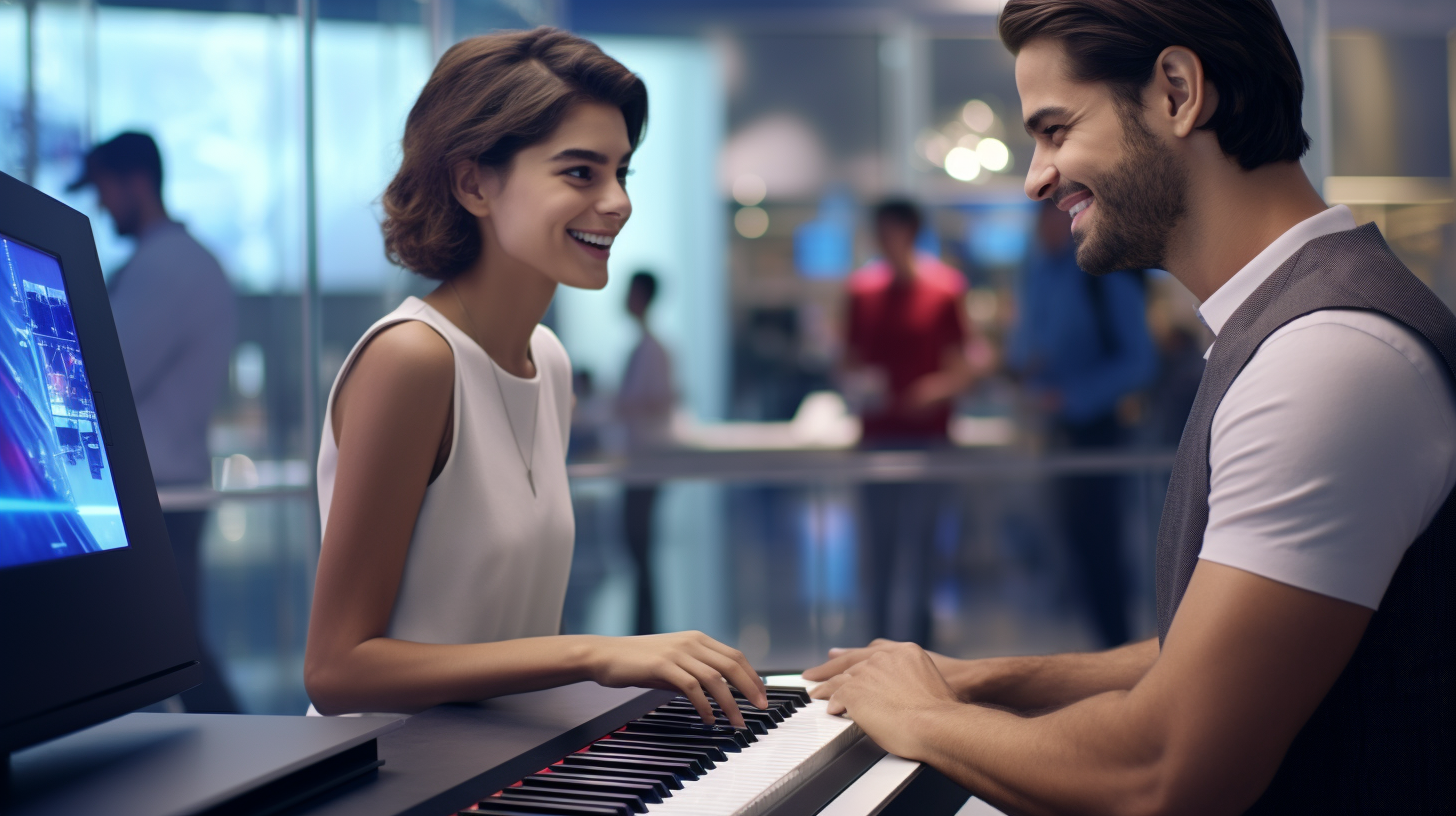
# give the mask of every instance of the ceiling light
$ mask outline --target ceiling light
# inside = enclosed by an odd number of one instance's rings
[[[994,138],[985,138],[976,145],[975,151],[981,165],[992,172],[999,172],[1007,167],[1011,158],[1009,150],[1003,142]]]
[[[977,152],[963,147],[956,147],[947,153],[944,168],[947,174],[960,181],[973,181],[980,173],[981,165]]]

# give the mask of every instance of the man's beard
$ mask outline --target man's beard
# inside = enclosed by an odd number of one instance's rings
[[[1073,234],[1078,266],[1088,273],[1101,276],[1116,270],[1164,269],[1167,245],[1172,230],[1187,212],[1187,172],[1129,110],[1122,117],[1127,156],[1114,170],[1104,176],[1092,179],[1097,213],[1097,227]]]

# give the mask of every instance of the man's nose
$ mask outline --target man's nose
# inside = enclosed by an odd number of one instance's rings
[[[1035,152],[1024,183],[1024,189],[1027,196],[1034,200],[1041,200],[1048,197],[1055,189],[1058,176],[1055,166],[1042,156],[1042,152],[1039,147]]]

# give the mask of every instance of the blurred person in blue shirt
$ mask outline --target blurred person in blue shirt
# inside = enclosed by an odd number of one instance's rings
[[[207,441],[208,424],[226,385],[231,353],[236,340],[237,315],[234,293],[217,259],[168,214],[162,199],[162,163],[159,149],[150,135],[127,131],[92,149],[86,157],[83,172],[69,187],[70,191],[93,185],[118,234],[136,240],[133,256],[107,282],[112,311],[153,475],[157,486],[211,487],[211,465]],[[195,621],[199,619],[199,542],[206,517],[205,510],[164,511],[164,517],[186,597]],[[230,712],[238,710],[233,697],[204,646],[204,682],[181,696],[189,711]]]
[[[1010,367],[1021,374],[1032,401],[1049,416],[1052,448],[1062,450],[1112,449],[1124,445],[1127,438],[1117,413],[1121,400],[1153,382],[1159,362],[1147,325],[1142,271],[1121,271],[1098,277],[1086,274],[1077,266],[1068,215],[1047,201],[1038,213],[1038,244],[1024,272],[1015,327],[1007,354]],[[1123,527],[1120,481],[1116,476],[1092,475],[1059,478],[1055,492],[1065,537],[1071,549],[1076,576],[1102,646],[1111,647],[1128,641],[1127,579],[1121,547]]]

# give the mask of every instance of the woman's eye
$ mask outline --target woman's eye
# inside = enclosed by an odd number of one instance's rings
[[[635,171],[627,168],[620,168],[617,172],[617,179],[620,184],[625,187],[629,176],[633,175]]]
[[[591,172],[591,168],[584,166],[569,168],[564,174],[586,181],[590,181],[592,177]]]

